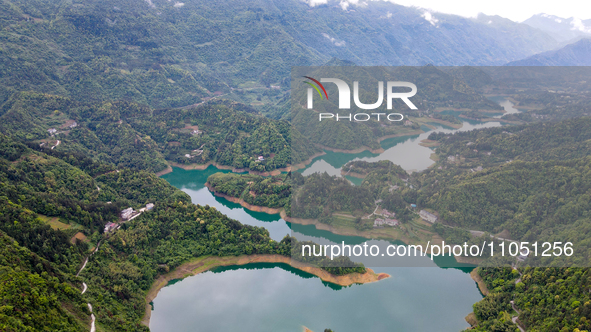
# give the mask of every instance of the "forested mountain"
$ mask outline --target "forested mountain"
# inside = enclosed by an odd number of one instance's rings
[[[540,30],[542,18],[521,24],[486,15],[471,19],[376,1],[345,5],[337,0],[316,6],[301,0],[202,1],[134,0],[17,0],[0,2],[0,331],[84,331],[91,320],[87,302],[93,303],[99,331],[148,331],[140,322],[144,314],[146,292],[159,276],[196,257],[253,254],[290,255],[299,244],[289,237],[277,243],[266,229],[239,224],[211,207],[192,204],[189,197],[153,174],[173,164],[209,164],[264,173],[303,161],[319,151],[314,142],[337,148],[380,148],[376,138],[420,129],[418,124],[388,128],[376,123],[361,126],[309,123],[307,110],[298,110],[291,119],[290,93],[302,97],[290,84],[291,66],[417,65],[397,72],[398,79],[432,83],[431,90],[420,90],[416,98],[421,112],[439,107],[495,110],[479,89],[496,82],[508,83],[499,89],[514,92],[534,84],[538,88],[515,97],[535,105],[535,111],[503,117],[508,121],[562,120],[589,114],[588,84],[583,71],[549,82],[534,75],[519,79],[471,68],[443,71],[430,65],[499,65],[525,58],[525,64],[587,64],[588,39],[547,54],[570,38],[564,24],[576,26],[585,34],[588,22],[566,21],[560,27]],[[357,229],[372,227],[359,221],[373,210],[378,199],[405,224],[414,217],[407,204],[435,210],[448,225],[505,233],[516,239],[570,240],[582,246],[588,243],[590,188],[589,118],[429,137],[437,144],[438,164],[426,172],[410,175],[391,162],[367,163],[358,161],[347,164],[343,170],[366,177],[358,187],[341,178],[318,173],[305,177],[297,172],[270,177],[231,174],[210,176],[210,185],[218,191],[256,205],[284,208],[288,214],[333,223],[335,211],[354,214]],[[481,269],[478,271],[493,294],[475,306],[478,330],[516,330],[510,322],[508,300],[512,295],[522,311],[520,318],[532,331],[589,329],[589,282],[588,269]],[[123,207],[142,208],[148,202],[156,207],[121,225],[115,233],[104,234],[106,223],[118,221]],[[365,271],[362,265],[341,269],[325,268],[334,275]],[[588,252],[573,256],[574,263],[589,262]],[[452,239],[470,235],[465,231],[455,238],[435,227],[442,237]],[[563,78],[571,86],[557,92]],[[88,256],[88,265],[79,277],[77,273]],[[88,291],[81,295],[82,281],[87,283]]]
[[[575,268],[522,268],[518,269],[506,268],[485,268],[477,270],[490,293],[481,301],[474,305],[474,312],[478,322],[476,326],[468,331],[516,331],[516,327],[511,321],[512,316],[518,316],[517,322],[528,331],[588,331],[591,327],[589,320],[591,309],[591,300],[588,291],[590,287],[589,269]],[[512,309],[511,300],[521,310],[518,314]]]
[[[388,161],[375,162],[353,161],[343,167],[343,173],[365,177],[360,186],[354,186],[344,179],[321,174],[314,174],[304,177],[296,173],[291,173],[292,199],[285,209],[293,216],[316,219],[323,223],[334,224],[335,212],[363,216],[372,211],[375,199],[382,199],[380,206],[396,212],[397,219],[404,224],[414,217],[408,206],[413,203],[436,212],[440,220],[429,230],[442,236],[446,242],[461,243],[474,240],[466,230],[482,230],[494,234],[503,231],[502,236],[522,241],[571,241],[577,249],[572,257],[559,261],[544,260],[532,257],[528,259],[529,264],[586,266],[590,259],[587,248],[590,221],[589,210],[591,199],[591,145],[591,119],[587,117],[554,122],[535,123],[521,126],[508,126],[450,134],[432,134],[429,138],[439,142],[436,151],[439,161],[427,171],[410,175]],[[474,305],[476,331],[514,331],[516,327],[511,318],[518,315],[521,325],[532,331],[588,330],[590,305],[588,268],[541,268],[520,267],[516,268],[480,268],[477,272],[488,288],[490,294]],[[230,175],[214,174],[208,180],[216,184],[212,189],[236,197],[241,197],[264,206],[276,206],[285,191],[278,180],[244,175]],[[364,230],[362,216],[356,222],[358,230]],[[513,311],[510,301],[514,301],[520,312]],[[443,227],[441,223],[455,228]]]
[[[193,205],[187,195],[151,173],[124,168],[116,169],[111,165],[94,161],[82,154],[56,151],[33,144],[29,146],[0,134],[0,295],[0,330],[5,331],[37,331],[41,330],[74,331],[87,330],[90,319],[86,302],[91,302],[101,331],[148,331],[147,327],[139,324],[145,312],[145,295],[157,277],[177,267],[188,260],[207,255],[220,256],[236,256],[244,254],[269,254],[292,255],[292,245],[299,245],[295,239],[287,237],[280,243],[270,239],[268,231],[263,228],[243,225],[208,206]],[[330,273],[339,275],[355,272],[366,272],[364,267],[346,260],[340,262],[344,267],[323,267]],[[138,210],[147,203],[154,203],[155,207],[126,222],[120,221],[120,211],[128,206]],[[79,277],[77,272],[92,247],[98,248]],[[103,234],[107,222],[119,222],[120,227],[116,232]],[[321,257],[305,258],[308,263],[321,263]],[[82,280],[88,285],[88,292],[81,296]]]
[[[88,309],[79,292],[72,284],[72,275],[63,273],[48,261],[32,252],[0,231],[0,302],[2,310],[0,314],[0,330],[10,332],[18,332],[25,331],[30,332],[47,330],[75,332],[87,331],[88,317]]]
[[[417,177],[422,186],[416,203],[422,206],[428,206],[439,212],[442,219],[450,224],[497,233],[507,229],[514,239],[526,241],[550,237],[580,241],[577,234],[586,234],[586,230],[575,228],[588,224],[586,213],[590,188],[587,182],[591,151],[591,118],[579,118],[566,121],[501,128],[493,128],[450,135],[431,134],[430,138],[440,141],[437,151],[440,160],[435,167]]]
[[[0,133],[22,140],[60,151],[76,152],[111,165],[158,172],[166,168],[169,162],[184,164],[204,164],[211,162],[230,167],[265,172],[285,167],[292,163],[291,150],[291,136],[295,135],[300,143],[292,160],[297,164],[318,151],[305,138],[301,138],[285,121],[273,120],[258,115],[253,109],[238,103],[226,101],[213,102],[185,109],[168,109],[154,110],[133,102],[122,101],[87,103],[53,95],[29,92],[20,92],[13,95],[0,107]],[[257,156],[263,156],[267,160],[259,161]]]
[[[590,172],[591,156],[591,119],[587,117],[554,122],[487,129],[450,135],[430,135],[441,143],[436,150],[440,159],[433,168],[415,178],[420,187],[417,198],[418,205],[436,210],[445,224],[497,233],[504,231],[503,236],[522,241],[544,241],[571,242],[578,248],[570,258],[553,263],[557,265],[578,266],[569,268],[481,268],[477,271],[491,293],[473,307],[477,321],[476,331],[512,331],[516,328],[511,322],[511,316],[518,316],[521,325],[532,331],[589,331],[589,268],[582,268],[588,265],[588,238],[591,222],[589,212],[591,193]],[[447,240],[457,243],[458,235],[440,226],[436,231]],[[543,266],[554,266],[550,258],[530,257],[526,262]],[[513,301],[520,312],[516,314],[509,301]]]
[[[133,1],[49,1],[45,0],[25,1],[18,0],[0,3],[0,103],[17,91],[29,90],[69,97],[75,100],[111,101],[121,99],[132,100],[155,108],[183,106],[197,103],[218,93],[252,104],[265,110],[267,105],[276,103],[287,89],[290,67],[300,65],[321,65],[335,56],[362,65],[456,65],[461,64],[498,65],[557,47],[556,41],[545,33],[525,25],[514,23],[507,30],[507,22],[499,26],[482,21],[435,13],[385,2],[376,2],[342,9],[335,0],[315,7],[298,0],[199,1],[171,2],[163,0]],[[270,84],[280,85],[280,90],[269,89]]]
[[[587,38],[583,38],[576,42],[563,47],[557,50],[549,51],[534,55],[524,59],[510,62],[506,65],[511,66],[587,66],[591,65],[591,39]]]

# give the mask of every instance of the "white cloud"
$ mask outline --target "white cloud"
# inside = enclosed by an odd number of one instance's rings
[[[426,11],[421,15],[421,16],[432,25],[435,26],[438,22],[438,21],[430,12]]]
[[[346,45],[345,41],[340,41],[333,37],[325,33],[323,33],[321,34],[337,47],[341,47]]]
[[[184,6],[186,4],[181,2],[177,2],[173,5],[175,8],[179,8]]]
[[[347,11],[351,5],[362,7],[368,6],[368,3],[364,1],[365,2],[360,2],[360,0],[341,0],[338,5],[342,8],[340,9]],[[320,5],[327,4],[329,0],[302,0],[306,3],[311,7],[315,7]]]
[[[415,7],[428,8],[432,13],[435,12],[459,15],[466,17],[476,17],[479,13],[483,13],[487,15],[498,15],[502,17],[508,18],[516,22],[521,22],[539,13],[551,13],[552,19],[557,18],[579,17],[583,19],[591,18],[591,6],[588,1],[574,0],[562,0],[558,1],[542,0],[522,0],[520,1],[510,0],[479,1],[469,0],[382,0],[393,2],[397,4],[409,7]]]
[[[328,0],[304,0],[310,7],[314,7],[320,5],[329,3],[328,2]]]
[[[571,22],[572,27],[571,30],[578,30],[587,33],[591,33],[591,27],[586,27],[583,23],[581,19],[577,18],[573,18]]]
[[[150,8],[156,8],[156,7],[152,2],[151,0],[145,0],[145,1],[148,5]]]

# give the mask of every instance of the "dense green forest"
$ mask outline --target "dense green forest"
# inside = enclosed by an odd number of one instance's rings
[[[531,124],[428,136],[439,143],[436,153],[439,160],[430,170],[410,175],[391,162],[350,162],[342,170],[365,178],[359,187],[342,178],[319,173],[304,177],[296,172],[270,177],[240,174],[216,174],[207,179],[213,190],[242,199],[251,204],[285,209],[287,215],[333,223],[333,213],[346,212],[360,220],[379,204],[405,223],[416,217],[409,204],[436,211],[442,222],[433,225],[433,231],[451,242],[474,241],[466,229],[500,233],[517,240],[572,241],[579,249],[588,246],[591,197],[591,127],[590,108],[588,72],[579,69],[542,72],[463,67],[443,70],[426,64],[499,64],[557,46],[553,38],[526,27],[506,23],[497,28],[476,20],[444,15],[437,27],[425,22],[422,10],[382,2],[346,11],[325,6],[310,7],[303,1],[200,1],[194,2],[103,0],[78,1],[14,0],[0,2],[0,331],[87,331],[90,320],[87,302],[93,303],[99,331],[148,331],[140,322],[145,310],[145,294],[157,277],[194,258],[206,255],[278,254],[295,255],[303,244],[290,237],[274,242],[266,229],[243,225],[208,206],[192,205],[189,197],[153,174],[172,165],[211,164],[264,173],[299,163],[320,151],[314,143],[337,149],[381,148],[377,138],[420,131],[418,123],[368,121],[364,124],[318,120],[316,112],[302,108],[304,97],[303,82],[289,82],[291,66],[328,65],[421,65],[399,68],[394,78],[416,83],[420,88],[414,100],[419,110],[397,107],[406,117],[426,117],[458,123],[458,118],[432,111],[461,108],[466,117],[484,119],[487,111],[501,109],[482,94],[492,92],[509,96],[527,111],[502,116],[502,121]],[[515,268],[481,268],[478,272],[492,293],[473,306],[479,331],[514,331],[512,299],[519,310],[519,321],[531,331],[590,331],[591,308],[589,268]],[[106,223],[117,221],[123,207],[139,208],[155,202],[155,208],[128,222],[114,233],[103,234]],[[303,261],[321,266],[334,275],[365,271],[364,267],[341,259],[335,267],[320,258],[304,257]],[[588,264],[590,252],[581,249],[567,263]],[[86,256],[98,246],[81,276],[75,276]],[[333,100],[316,104],[319,111],[334,107]],[[417,41],[417,50],[402,47],[409,40]],[[369,102],[370,91],[363,90],[360,98]],[[82,280],[90,287],[81,295]],[[386,11],[396,19],[381,19]],[[375,80],[363,81],[371,88]]]
[[[317,219],[321,222],[330,224],[333,220],[333,213],[345,212],[358,217],[371,213],[374,209],[377,200],[381,200],[381,205],[391,211],[395,212],[400,220],[405,221],[411,219],[411,213],[407,208],[410,201],[414,202],[416,198],[416,191],[408,187],[409,175],[399,166],[389,161],[382,161],[374,163],[363,161],[352,161],[343,166],[343,175],[352,172],[365,176],[361,186],[355,186],[342,177],[330,176],[325,173],[315,173],[304,177],[298,172],[292,172],[272,177],[265,177],[248,174],[231,174],[217,173],[210,176],[208,182],[210,189],[215,192],[242,199],[246,202],[253,205],[275,208],[284,208],[287,215],[293,217],[307,219]],[[363,227],[360,220],[359,227]]]
[[[588,181],[591,150],[589,146],[591,118],[580,118],[557,122],[541,123],[523,126],[502,127],[448,135],[433,134],[429,137],[439,140],[441,144],[437,149],[440,161],[429,170],[413,178],[415,184],[421,188],[418,192],[417,203],[420,207],[428,207],[437,211],[446,224],[496,233],[508,231],[511,238],[524,241],[533,241],[537,239],[568,241],[586,246],[581,234],[587,234],[589,204],[591,185]],[[580,253],[583,261],[589,261],[585,253]]]
[[[211,162],[230,167],[265,172],[304,161],[319,150],[283,121],[271,120],[260,116],[251,108],[235,102],[227,101],[206,104],[187,109],[173,109],[153,110],[148,107],[124,101],[97,103],[85,103],[58,96],[28,92],[14,94],[0,109],[0,133],[58,151],[69,152],[86,155],[105,164],[155,172],[165,169],[170,161],[182,164],[204,164]],[[299,142],[292,155],[291,150],[293,134]],[[265,160],[257,160],[260,155]]]
[[[486,232],[484,236],[503,232],[503,236],[522,241],[571,241],[577,249],[573,256],[563,260],[553,260],[530,257],[527,264],[546,266],[587,265],[590,259],[588,255],[589,211],[591,192],[591,164],[589,143],[591,118],[579,118],[561,121],[502,127],[450,134],[432,134],[429,138],[441,143],[435,151],[440,160],[425,172],[408,174],[398,166],[386,161],[370,163],[357,160],[343,166],[342,175],[351,174],[365,178],[360,186],[354,186],[344,179],[324,174],[314,174],[304,177],[294,171],[290,179],[292,183],[290,210],[292,216],[317,219],[325,223],[331,223],[333,212],[344,211],[358,216],[373,210],[375,200],[381,199],[380,206],[395,212],[398,219],[417,218],[409,208],[410,203],[416,203],[420,209],[427,208],[436,212],[440,219],[431,230],[451,243],[481,243],[483,238],[475,238],[467,230],[481,230]],[[479,273],[492,293],[473,306],[478,323],[475,330],[486,331],[512,331],[516,328],[511,319],[518,315],[522,325],[533,331],[559,331],[588,330],[589,288],[586,268],[543,268],[521,267],[517,269],[488,267],[479,269]],[[265,199],[275,195],[272,190],[280,181],[249,175],[234,175],[216,174],[209,178],[216,183],[214,190],[236,197],[248,197],[252,188],[260,188],[255,197],[263,206],[271,206]],[[512,299],[520,313],[511,308]]]
[[[590,176],[591,150],[589,145],[591,118],[579,118],[555,122],[546,122],[520,126],[512,126],[449,134],[433,134],[428,138],[438,140],[441,144],[436,151],[440,160],[430,169],[412,178],[417,188],[417,205],[437,211],[444,224],[462,227],[453,229],[435,225],[434,230],[448,241],[459,243],[470,240],[470,234],[460,229],[476,229],[496,233],[503,231],[503,236],[522,241],[571,241],[576,249],[572,257],[560,261],[530,257],[527,261],[528,265],[549,266],[579,266],[569,268],[521,267],[517,269],[505,268],[479,268],[478,272],[491,293],[473,307],[478,322],[476,331],[515,331],[511,318],[518,315],[520,324],[530,331],[589,331],[589,268],[581,268],[589,263],[587,236],[591,222],[589,212],[591,193]],[[513,301],[519,313],[513,310],[509,301]]]
[[[277,1],[270,3],[262,1],[182,2],[154,1],[17,1],[0,3],[0,103],[17,91],[36,91],[70,97],[77,100],[109,101],[114,100],[130,100],[158,108],[192,105],[218,94],[258,107],[267,114],[277,118],[286,115],[286,111],[274,106],[288,95],[290,67],[295,66],[320,65],[337,56],[364,65],[408,65],[472,63],[478,65],[501,64],[559,46],[553,38],[528,26],[515,23],[498,26],[455,16],[439,17],[440,22],[448,22],[437,27],[425,25],[421,10],[388,3],[377,3],[352,11],[334,11],[331,6],[310,6],[302,1]],[[417,49],[402,47],[407,40],[415,40],[421,45]],[[398,19],[386,20],[381,18],[387,11]],[[469,27],[465,31],[454,26]]]
[[[71,274],[64,273],[52,263],[27,249],[26,245],[21,245],[0,230],[0,330],[8,332],[35,331],[62,331],[73,332],[88,331],[86,325],[89,324],[88,309],[79,290],[72,285],[74,279]]]
[[[284,207],[289,204],[291,192],[291,173],[268,177],[264,177],[256,175],[244,175],[229,173],[217,173],[208,177],[207,182],[211,190],[218,193],[242,199],[247,203],[257,206],[262,206],[274,208]]]
[[[191,259],[205,255],[232,256],[246,254],[280,254],[296,258],[300,252],[291,250],[300,247],[296,239],[288,237],[279,242],[270,239],[268,231],[263,228],[243,225],[225,216],[212,207],[191,204],[190,197],[149,172],[125,168],[115,169],[112,165],[101,163],[81,154],[41,148],[36,144],[28,145],[0,134],[0,233],[2,265],[0,269],[0,326],[3,331],[30,331],[45,330],[78,331],[86,328],[89,320],[86,302],[92,303],[99,327],[107,330],[128,331],[148,330],[139,323],[144,314],[146,293],[158,276],[171,270]],[[120,229],[110,234],[103,234],[105,223],[118,221],[121,209],[131,206],[137,210],[151,201],[156,207],[121,225]],[[364,267],[345,260],[338,266],[329,266],[318,257],[300,257],[307,262],[318,265],[337,275],[365,271]],[[76,274],[90,248],[100,246],[80,276]],[[88,284],[88,290],[82,297],[79,290],[83,280]]]
[[[479,268],[478,273],[485,283],[490,292],[484,299],[474,305],[474,313],[479,322],[473,330],[480,331],[515,331],[516,327],[511,321],[511,317],[518,315],[520,324],[526,327],[528,331],[587,331],[591,329],[589,318],[591,311],[591,299],[589,295],[590,282],[589,269],[573,268],[522,268],[518,269],[504,268]],[[512,307],[509,301],[513,301],[518,311],[518,314]]]

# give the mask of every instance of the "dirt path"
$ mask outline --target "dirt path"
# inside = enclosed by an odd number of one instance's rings
[[[514,311],[517,312],[517,315],[516,315],[511,318],[513,323],[516,324],[521,332],[525,332],[526,331],[525,328],[522,327],[520,322],[518,320],[519,315],[520,311],[515,305],[513,300],[511,300],[510,303]],[[517,269],[515,269],[519,274],[520,276],[517,280],[516,278],[515,284],[521,282],[522,273]]]

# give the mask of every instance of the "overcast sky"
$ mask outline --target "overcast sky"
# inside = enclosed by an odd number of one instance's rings
[[[591,0],[339,0],[341,6],[344,10],[350,6],[363,5],[370,1],[390,1],[400,5],[420,7],[433,10],[433,11],[458,15],[466,17],[476,17],[478,13],[483,13],[487,15],[498,15],[512,20],[517,22],[521,22],[536,14],[544,13],[564,18],[574,17],[580,19],[591,19]],[[326,3],[329,0],[303,0],[313,6]]]
[[[432,9],[434,11],[459,15],[467,17],[474,17],[481,12],[487,15],[498,15],[510,19],[514,21],[521,22],[534,15],[540,13],[544,13],[566,18],[573,17],[583,19],[591,19],[591,1],[587,0],[499,0],[394,0],[391,2],[407,6],[414,6]]]

